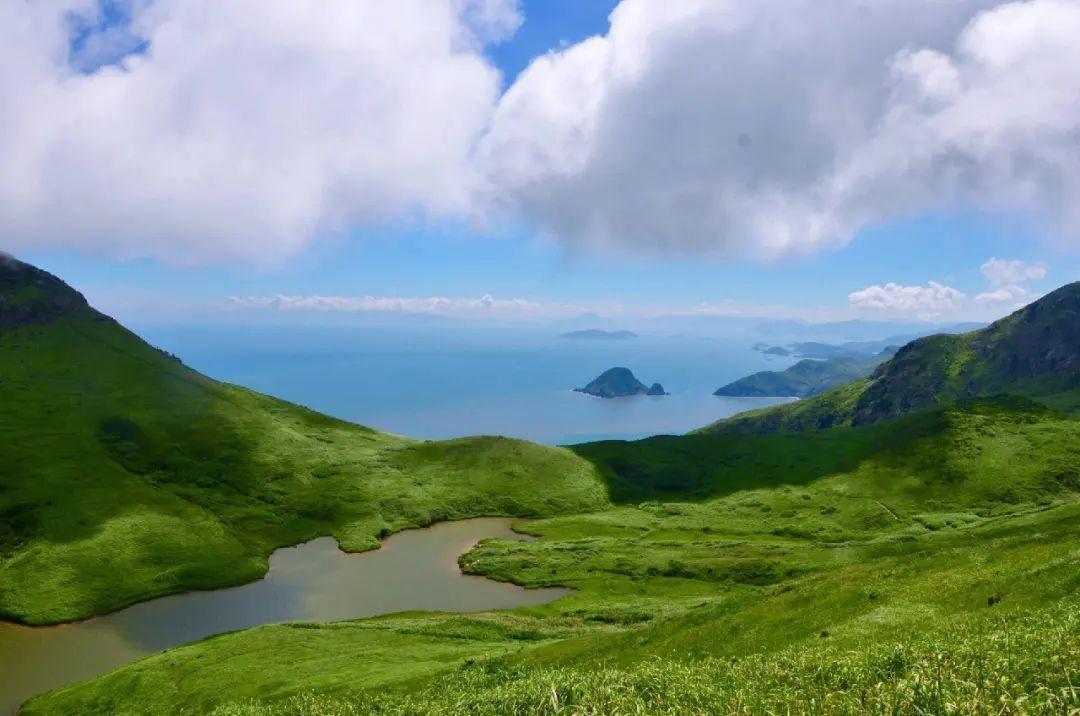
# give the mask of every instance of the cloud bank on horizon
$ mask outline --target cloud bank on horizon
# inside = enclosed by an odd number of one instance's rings
[[[875,285],[850,293],[848,297],[849,304],[858,310],[889,315],[914,315],[928,321],[952,314],[961,309],[983,308],[991,311],[991,315],[1017,309],[1040,297],[1023,284],[1046,277],[1047,269],[1043,263],[1033,264],[1018,260],[1006,260],[993,257],[980,266],[980,271],[989,283],[988,289],[970,299],[966,294],[952,287],[933,281],[924,286],[907,286],[891,282],[884,285]]]
[[[277,261],[336,231],[416,217],[524,221],[571,247],[710,253],[733,258],[769,259],[842,246],[867,224],[956,203],[1032,216],[1061,241],[1080,241],[1080,0],[876,0],[685,0],[678,4],[623,0],[610,16],[610,31],[537,58],[507,89],[484,48],[510,36],[523,19],[516,0],[400,0],[390,3],[343,0],[111,0],[128,18],[120,26],[104,22],[98,0],[0,3],[0,230],[11,249],[64,245],[177,261]],[[954,302],[961,299],[932,285],[917,293],[880,286],[865,302]],[[986,300],[1014,298],[1024,279],[998,281],[990,273]]]

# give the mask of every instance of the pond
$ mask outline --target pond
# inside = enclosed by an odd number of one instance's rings
[[[541,604],[569,593],[570,589],[527,589],[461,573],[456,558],[483,538],[526,539],[510,530],[512,519],[484,518],[437,524],[429,528],[404,531],[385,539],[380,550],[352,555],[341,552],[333,538],[326,537],[273,552],[266,578],[240,587],[157,598],[108,615],[66,625],[33,628],[0,622],[0,713],[10,713],[31,696],[101,674],[144,655],[221,632],[283,621],[329,621],[366,617],[406,610],[473,611]]]

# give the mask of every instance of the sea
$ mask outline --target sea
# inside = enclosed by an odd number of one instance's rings
[[[472,435],[505,435],[556,445],[611,439],[636,439],[658,434],[680,434],[742,411],[779,403],[785,399],[715,397],[712,393],[723,384],[759,370],[782,370],[794,359],[762,355],[748,339],[681,335],[644,335],[624,340],[568,338],[546,330],[425,327],[299,326],[152,326],[136,326],[136,331],[154,345],[177,355],[188,365],[216,379],[238,384],[341,418],[385,431],[422,439],[444,439]],[[614,366],[629,367],[644,384],[660,382],[671,395],[604,399],[572,391]]]

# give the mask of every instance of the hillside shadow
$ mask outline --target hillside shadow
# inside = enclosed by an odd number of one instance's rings
[[[744,490],[770,487],[805,485],[834,474],[850,472],[866,461],[894,464],[901,462],[906,448],[916,441],[940,434],[947,427],[943,411],[936,410],[908,416],[876,425],[775,435],[692,434],[683,436],[660,436],[632,442],[608,441],[570,446],[572,451],[593,463],[607,484],[610,499],[617,504],[636,503],[646,500],[675,501],[701,501]]]

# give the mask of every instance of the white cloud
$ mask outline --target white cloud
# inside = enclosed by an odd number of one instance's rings
[[[1038,214],[1065,237],[1080,238],[1080,4],[1077,0],[1036,0],[1008,3],[985,0],[878,0],[872,3],[836,0],[687,0],[674,4],[640,0],[623,0],[612,14],[610,32],[537,59],[502,97],[491,130],[481,145],[481,158],[496,195],[565,242],[652,249],[711,250],[730,256],[776,257],[845,244],[863,224],[953,202]]]
[[[890,282],[884,285],[874,285],[849,294],[849,302],[854,308],[916,315],[922,318],[933,318],[952,311],[966,298],[965,294],[954,288],[932,281],[925,286],[906,286]]]
[[[1030,279],[1040,279],[1046,276],[1047,270],[1044,264],[1031,264],[1018,260],[1006,260],[991,258],[979,268],[981,272],[993,286],[1002,286],[1018,284]]]
[[[974,301],[978,304],[986,304],[1017,303],[1023,299],[1028,295],[1028,291],[1024,287],[1017,285],[1005,285],[979,294],[975,296]]]
[[[990,305],[1008,303],[1019,306],[1029,301],[1029,290],[1021,285],[1030,280],[1044,279],[1048,270],[1043,263],[1032,264],[1019,260],[1002,260],[995,257],[990,259],[981,266],[980,270],[990,284],[990,290],[979,294],[974,299],[977,304]]]
[[[499,299],[486,294],[478,298],[454,297],[320,296],[316,295],[280,295],[264,297],[230,297],[229,306],[242,309],[269,309],[287,311],[319,311],[353,313],[385,312],[450,316],[517,318],[531,317],[548,318],[581,313],[581,308],[565,304],[536,302],[520,298]]]
[[[68,61],[70,27],[99,25],[97,0],[0,1],[0,234],[9,250],[69,244],[126,255],[149,255],[175,260],[277,260],[300,249],[318,235],[360,224],[420,215],[467,215],[476,178],[469,150],[488,123],[500,91],[500,75],[481,53],[485,42],[506,37],[521,20],[516,0],[396,0],[389,2],[339,0],[127,0],[131,26],[90,37],[72,62],[91,68],[146,41],[147,51],[81,75]]]
[[[875,285],[849,294],[849,304],[857,309],[875,311],[916,314],[922,317],[935,317],[955,312],[960,309],[970,309],[971,305],[999,311],[1003,304],[1009,304],[1008,308],[1018,308],[1036,298],[1023,283],[1045,277],[1048,271],[1044,263],[1031,264],[1020,260],[1004,260],[995,258],[990,259],[980,266],[980,271],[990,284],[988,289],[974,296],[970,304],[965,294],[951,287],[932,281],[926,286],[905,286],[890,282],[884,286]]]
[[[507,38],[521,22],[518,0],[124,0],[132,23],[92,37],[69,59],[71,16],[93,28],[98,0],[0,1],[0,234],[9,250],[65,245],[178,260],[277,260],[295,253],[320,236],[362,225],[430,217],[524,217],[570,246],[589,244],[659,251],[711,251],[728,257],[777,257],[844,245],[864,224],[955,202],[1034,214],[1068,241],[1080,235],[1080,0],[679,0],[624,0],[613,10],[609,32],[538,57],[500,98],[500,76],[483,53],[484,44]],[[148,50],[82,75],[73,65],[90,69],[145,44]]]

